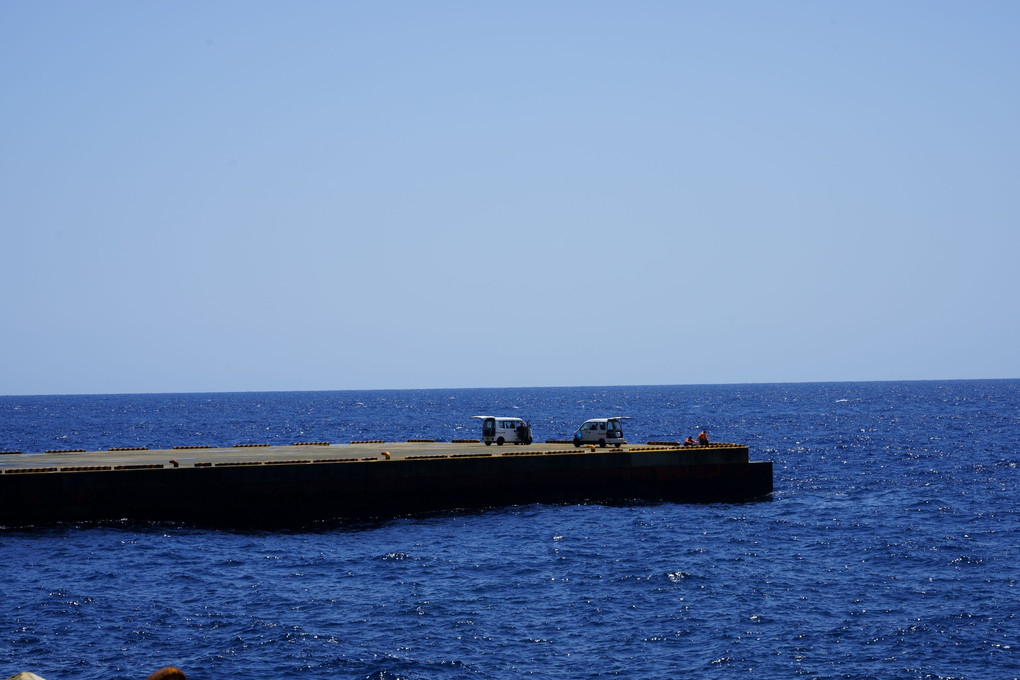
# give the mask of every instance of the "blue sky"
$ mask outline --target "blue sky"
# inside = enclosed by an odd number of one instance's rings
[[[104,393],[993,378],[1020,377],[1020,273],[1020,4],[1013,2],[158,2],[8,2],[0,3],[0,285],[0,394]]]

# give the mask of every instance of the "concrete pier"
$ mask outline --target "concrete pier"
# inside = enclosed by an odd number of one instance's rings
[[[50,452],[39,454],[0,454],[0,526],[11,527],[68,522],[113,520],[178,521],[208,526],[243,527],[295,526],[320,520],[398,516],[410,513],[544,502],[597,502],[635,499],[692,502],[743,501],[767,496],[773,489],[772,462],[749,462],[747,446],[717,443],[707,447],[681,447],[667,441],[600,449],[561,443],[490,446],[475,442],[372,442],[337,444],[325,442],[296,443],[289,446],[241,446],[230,448],[125,449],[99,452]]]

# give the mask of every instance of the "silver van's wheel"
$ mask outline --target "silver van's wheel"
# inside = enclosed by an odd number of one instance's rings
[[[497,445],[502,446],[505,442],[504,438],[502,437],[498,437],[497,442],[496,440]]]
[[[599,445],[600,447],[605,448],[606,446],[606,440],[604,439],[600,439],[599,441]]]
[[[486,446],[491,446],[491,442],[489,441],[485,441],[487,442],[484,442]]]

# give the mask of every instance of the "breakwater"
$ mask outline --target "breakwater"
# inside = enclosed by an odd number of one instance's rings
[[[230,527],[298,525],[319,520],[394,516],[440,510],[547,502],[593,502],[638,499],[694,502],[737,501],[767,496],[773,489],[771,462],[750,462],[746,445],[716,444],[708,447],[630,446],[620,450],[552,444],[492,450],[476,442],[442,443],[419,441],[392,443],[373,441],[336,446],[321,442],[259,448],[210,449],[197,447],[162,450],[141,449],[87,453],[59,451],[42,454],[0,456],[0,526],[125,519],[181,522]]]

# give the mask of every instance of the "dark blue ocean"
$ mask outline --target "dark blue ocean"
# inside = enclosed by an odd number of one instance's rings
[[[773,460],[776,490],[770,500],[741,504],[530,505],[353,523],[326,522],[300,531],[248,532],[202,530],[180,525],[117,524],[0,531],[0,678],[27,669],[47,679],[141,679],[162,666],[179,666],[191,680],[241,677],[318,679],[705,678],[884,678],[999,679],[1020,677],[1020,380],[695,386],[21,397],[0,397],[0,451],[62,449],[326,441],[478,438],[476,414],[515,415],[531,419],[536,440],[566,439],[585,418],[625,414],[627,441],[677,440],[706,428],[712,440],[747,443],[753,460]]]

